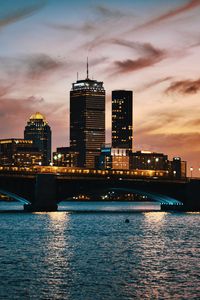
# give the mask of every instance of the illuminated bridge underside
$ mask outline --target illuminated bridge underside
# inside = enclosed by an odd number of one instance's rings
[[[7,196],[20,202],[24,204],[29,204],[31,203],[27,200],[13,193],[5,191],[6,190],[1,190],[0,188],[0,194],[6,195]]]
[[[142,191],[135,189],[117,188],[113,188],[109,190],[116,191],[122,191],[134,193],[140,195],[146,196],[151,199],[162,204],[171,205],[183,205],[183,203],[182,202],[171,197],[155,193],[145,192],[147,191]]]

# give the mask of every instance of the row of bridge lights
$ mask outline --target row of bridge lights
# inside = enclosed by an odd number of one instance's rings
[[[63,156],[60,154],[56,155],[58,156],[54,156],[55,161],[56,160],[61,158]],[[191,174],[190,172],[191,176],[190,175],[191,179],[193,176],[193,172],[194,168],[192,167],[190,167],[190,170]],[[173,171],[174,177],[176,175],[176,171]],[[147,162],[148,164],[151,163],[151,160],[148,160]],[[155,161],[158,162],[159,160],[159,158],[156,158]],[[50,166],[53,166],[53,164],[51,161]],[[42,164],[40,161],[39,163],[40,167]],[[200,166],[198,169],[200,173]]]
[[[194,168],[192,167],[190,167],[190,171],[191,177],[192,178]],[[200,171],[200,166],[198,169],[199,173]]]

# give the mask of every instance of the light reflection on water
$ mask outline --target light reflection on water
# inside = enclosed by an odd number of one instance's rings
[[[199,264],[200,254],[199,233],[200,227],[199,214],[195,213],[191,214],[184,213],[174,214],[159,212],[138,213],[134,214],[128,213],[80,213],[72,214],[65,212],[57,212],[53,213],[13,214],[5,213],[0,215],[0,226],[1,230],[0,239],[0,299],[47,299],[68,299],[72,300],[81,299],[85,300],[114,299],[200,299],[200,268]],[[125,223],[126,218],[130,219],[130,223]]]

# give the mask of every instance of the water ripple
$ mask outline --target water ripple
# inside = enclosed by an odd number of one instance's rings
[[[183,300],[194,299],[200,299],[200,250],[199,235],[200,225],[199,214],[174,214],[157,212],[153,213],[133,214],[99,213],[71,214],[65,212],[26,214],[2,214],[0,220],[1,233],[0,238],[0,300],[29,299],[87,300],[118,299],[122,300],[131,299],[179,299]],[[131,220],[128,224],[124,222],[127,217]]]

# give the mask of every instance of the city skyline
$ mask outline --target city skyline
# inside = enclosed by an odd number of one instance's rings
[[[111,134],[111,91],[118,89],[134,90],[134,150],[149,150],[161,152],[174,156],[179,156],[188,161],[188,167],[193,166],[194,172],[200,167],[199,154],[200,149],[199,138],[199,127],[200,123],[198,102],[200,85],[198,65],[199,45],[198,15],[200,10],[200,1],[149,1],[124,1],[122,6],[119,1],[109,1],[109,5],[98,1],[77,1],[69,6],[66,1],[40,1],[32,0],[27,3],[21,0],[16,3],[12,1],[5,1],[2,5],[3,9],[0,15],[0,38],[1,42],[0,57],[0,95],[1,117],[1,138],[14,137],[22,137],[23,128],[28,117],[36,111],[46,114],[53,133],[53,148],[69,145],[69,94],[71,83],[75,81],[77,71],[80,79],[86,79],[86,57],[89,56],[90,66],[90,77],[103,82],[107,93],[107,116],[106,121],[107,139],[109,143]]]

